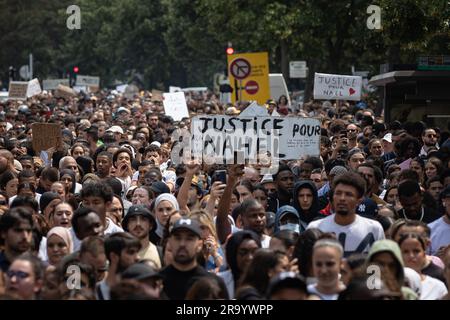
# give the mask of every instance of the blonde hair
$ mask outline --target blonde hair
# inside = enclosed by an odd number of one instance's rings
[[[189,218],[197,220],[201,225],[203,225],[207,226],[212,236],[217,240],[218,238],[215,225],[213,219],[209,213],[208,213],[204,210],[194,210],[189,216]]]

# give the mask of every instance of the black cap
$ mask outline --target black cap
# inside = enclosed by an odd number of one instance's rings
[[[199,223],[195,220],[187,218],[180,218],[174,225],[170,231],[171,236],[175,231],[183,229],[188,230],[192,232],[198,236],[200,239],[202,234],[201,229]]]
[[[153,231],[156,227],[156,222],[155,217],[154,217],[149,209],[143,205],[134,205],[129,208],[129,209],[122,222],[122,226],[124,230],[128,232],[128,224],[129,220],[131,217],[140,215],[148,219],[152,224],[152,229],[149,231]]]
[[[307,292],[307,288],[306,281],[301,276],[294,272],[281,272],[271,280],[268,287],[267,296],[268,298],[279,290],[281,289],[288,288],[298,289],[302,291]]]
[[[450,197],[450,185],[448,185],[441,193],[441,198],[443,199],[449,197]]]
[[[127,268],[121,275],[122,279],[128,279],[141,280],[149,278],[162,278],[162,276],[154,269],[152,267],[145,263],[135,263]]]
[[[155,181],[157,182],[153,182],[150,188],[151,188],[151,190],[158,194],[166,193],[170,193],[170,189],[169,188],[165,183],[160,181]]]

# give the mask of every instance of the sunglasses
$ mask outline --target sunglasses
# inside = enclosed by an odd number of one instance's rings
[[[10,279],[15,276],[17,278],[22,280],[27,278],[31,275],[28,273],[20,271],[8,270],[6,274]]]
[[[0,205],[7,205],[7,201],[5,200],[0,200]]]

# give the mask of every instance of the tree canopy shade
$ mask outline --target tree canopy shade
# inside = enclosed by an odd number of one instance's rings
[[[288,74],[289,60],[307,60],[311,78],[315,71],[349,74],[351,66],[377,73],[381,63],[414,63],[419,54],[448,54],[450,50],[450,4],[444,0],[379,0],[375,2],[367,0],[250,0],[246,1],[234,0],[78,0],[77,4],[81,10],[81,30],[69,30],[66,26],[67,15],[66,10],[73,0],[0,0],[0,32],[1,36],[0,65],[0,78],[7,81],[9,65],[19,67],[27,62],[28,53],[33,53],[35,60],[35,73],[40,79],[65,76],[75,64],[80,67],[80,73],[101,76],[103,86],[113,85],[115,80],[128,81],[135,80],[146,88],[174,85],[185,86],[199,85],[211,87],[214,72],[223,72],[226,67],[226,45],[231,41],[236,52],[268,51],[270,58],[270,71]],[[367,6],[375,4],[381,7],[381,30],[369,30],[366,24],[368,17]]]

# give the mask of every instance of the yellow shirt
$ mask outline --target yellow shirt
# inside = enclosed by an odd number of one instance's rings
[[[149,245],[146,247],[141,249],[138,253],[138,258],[142,260],[144,259],[153,261],[158,269],[162,268],[161,267],[161,262],[159,254],[157,248],[153,243],[149,242]]]

